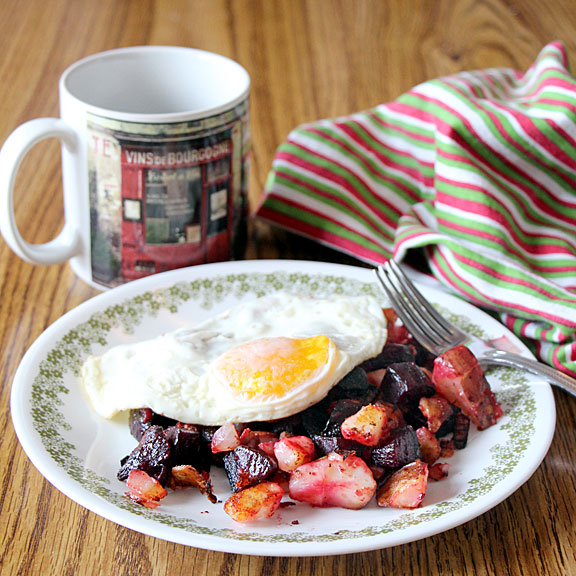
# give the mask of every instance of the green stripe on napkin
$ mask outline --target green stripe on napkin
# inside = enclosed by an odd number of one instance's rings
[[[344,117],[307,124],[296,128],[278,149],[257,217],[372,263],[380,263],[389,258],[403,259],[411,248],[424,248],[432,271],[438,280],[474,304],[500,312],[504,324],[530,343],[540,358],[576,376],[576,97],[576,81],[569,72],[565,50],[559,42],[546,46],[526,74],[503,68],[465,72],[423,83],[393,102]]]

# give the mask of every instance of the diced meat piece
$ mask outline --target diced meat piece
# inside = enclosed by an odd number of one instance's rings
[[[328,395],[328,400],[332,401],[347,398],[352,398],[364,404],[371,402],[376,398],[379,393],[379,387],[372,384],[365,370],[361,367],[356,367],[339,381],[330,391]]]
[[[422,427],[415,431],[418,438],[422,460],[429,465],[434,464],[441,454],[441,446],[437,437],[429,430],[425,427]]]
[[[289,484],[289,494],[292,499],[320,507],[339,507],[351,509],[359,509],[367,505],[376,492],[376,483],[371,471],[362,459],[354,455],[348,455],[344,456],[336,453],[331,453],[327,457],[302,465],[291,474]]]
[[[383,380],[381,389],[382,395],[382,400],[398,406],[405,414],[417,409],[419,401],[423,397],[431,397],[435,392],[434,385],[428,376],[420,367],[413,363],[397,363],[389,366]]]
[[[428,472],[428,467],[426,463],[419,461],[415,461],[405,466],[391,475],[378,490],[377,497],[377,504],[383,507],[387,507],[407,509],[414,509],[420,506],[427,490]]]
[[[371,404],[362,407],[359,411],[345,419],[341,426],[342,437],[346,438],[367,446],[377,446],[388,434],[388,416],[386,410],[382,407]]]
[[[449,458],[453,456],[455,451],[455,447],[452,440],[441,439],[440,441],[441,451],[440,458]]]
[[[252,522],[261,519],[271,517],[277,510],[281,502],[284,492],[283,488],[278,484],[274,482],[263,482],[256,485],[248,487],[231,495],[224,505],[224,511],[234,520],[238,522]]]
[[[449,473],[449,463],[437,462],[429,467],[429,478],[436,481],[440,481],[448,477]]]
[[[194,487],[199,489],[202,494],[205,494],[212,503],[216,503],[217,499],[213,492],[212,486],[209,477],[207,473],[203,474],[194,467],[190,465],[181,465],[172,467],[172,487],[177,488],[181,488]]]
[[[327,436],[341,436],[341,426],[345,419],[358,411],[362,406],[362,402],[355,399],[342,399],[337,401],[330,413],[329,418],[323,431],[322,430],[322,435]]]
[[[401,427],[406,425],[402,412],[396,407],[392,404],[385,402],[377,401],[375,404],[385,410],[387,417],[387,428],[390,430]]]
[[[454,418],[453,435],[452,440],[455,448],[460,450],[465,448],[467,444],[470,424],[470,418],[462,412],[458,412],[460,413],[455,414]]]
[[[185,425],[178,424],[178,425],[168,427],[165,431],[165,435],[171,446],[170,457],[171,466],[186,465],[190,465],[199,470],[210,471],[211,458],[209,446],[204,442],[200,431],[196,426],[187,424]]]
[[[148,508],[155,508],[159,505],[159,501],[167,495],[167,491],[159,482],[144,471],[139,469],[134,469],[129,472],[127,480],[127,486],[129,490],[127,494],[131,499]]]
[[[437,394],[430,397],[422,397],[419,402],[419,408],[422,413],[427,419],[427,427],[432,433],[436,433],[447,419],[453,415],[453,407],[445,398]]]
[[[462,345],[451,349],[439,356],[434,363],[433,378],[437,391],[444,396],[447,400],[461,409],[480,430],[484,429],[495,424],[502,415],[502,411],[476,358],[468,348]]]
[[[301,465],[313,461],[315,456],[315,447],[314,443],[309,437],[303,436],[294,436],[292,437],[283,437],[274,444],[274,454],[278,463],[279,469],[284,472],[292,472]]]
[[[257,447],[258,448],[264,452],[269,456],[275,458],[274,450],[274,446],[278,440],[276,439],[277,440],[273,440],[265,442],[261,442]]]
[[[130,471],[137,469],[142,470],[160,482],[161,486],[165,486],[169,479],[170,473],[170,454],[171,450],[170,445],[161,426],[155,425],[147,429],[144,434],[137,447],[122,461],[120,469],[117,474],[117,478],[122,481],[128,478]]]
[[[214,433],[211,444],[211,449],[212,453],[227,452],[233,450],[240,445],[240,438],[235,426],[231,423],[226,423],[218,428]]]
[[[267,479],[277,471],[277,465],[275,460],[259,449],[240,445],[231,452],[227,453],[223,459],[224,467],[231,487],[234,492],[263,481]]]
[[[413,347],[405,344],[391,343],[389,341],[378,355],[363,362],[360,366],[367,372],[371,372],[375,370],[385,369],[392,364],[396,363],[411,362],[416,362],[415,352]]]
[[[383,369],[378,369],[367,372],[368,379],[371,384],[379,389],[381,385],[386,372],[386,368],[381,368]]]
[[[410,333],[401,321],[393,308],[382,309],[387,321],[387,343],[404,344],[410,340]]]
[[[420,448],[417,435],[411,426],[405,426],[391,431],[390,436],[382,446],[375,447],[372,451],[371,460],[372,464],[389,469],[396,470],[417,459],[421,458]]]
[[[261,444],[269,442],[274,442],[278,440],[278,435],[273,432],[267,431],[252,430],[249,428],[245,428],[241,435],[239,439],[241,444],[249,447],[256,448]]]

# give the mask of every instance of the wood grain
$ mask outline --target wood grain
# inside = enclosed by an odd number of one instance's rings
[[[355,112],[393,99],[420,81],[463,70],[496,66],[527,68],[545,42],[563,40],[572,59],[576,59],[576,11],[572,0],[556,0],[545,5],[538,0],[224,0],[29,0],[22,2],[2,0],[0,26],[0,142],[20,123],[39,116],[58,116],[57,78],[68,65],[85,55],[111,48],[145,44],[174,44],[206,49],[234,58],[246,67],[252,76],[252,205],[257,203],[276,149],[292,128],[303,122]],[[35,267],[19,260],[0,239],[0,462],[0,574],[221,575],[341,576],[379,574],[547,575],[576,574],[575,490],[576,400],[555,390],[559,420],[553,446],[541,467],[521,489],[484,515],[446,533],[394,548],[360,554],[313,558],[276,558],[216,553],[161,541],[118,526],[78,506],[47,483],[30,463],[17,442],[10,420],[10,385],[17,367],[27,348],[55,319],[97,293],[75,277],[68,266]],[[26,240],[40,243],[54,237],[63,225],[58,144],[44,141],[26,157],[17,181],[16,215]],[[313,243],[254,222],[247,258],[298,258],[359,263]]]

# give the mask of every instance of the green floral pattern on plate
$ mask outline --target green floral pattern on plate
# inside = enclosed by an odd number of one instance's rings
[[[501,384],[498,396],[507,416],[507,422],[501,425],[504,440],[491,447],[491,464],[483,470],[482,476],[471,480],[464,491],[445,501],[402,514],[389,522],[383,514],[378,524],[357,530],[341,529],[325,534],[303,532],[292,526],[288,530],[266,535],[257,531],[239,531],[205,526],[193,519],[164,513],[159,509],[151,511],[133,502],[111,488],[109,480],[88,469],[75,452],[75,446],[64,438],[63,433],[71,429],[62,412],[63,399],[69,391],[64,382],[66,373],[79,377],[82,363],[95,345],[106,346],[111,330],[117,329],[132,335],[144,319],[157,316],[161,310],[176,314],[182,304],[191,301],[198,307],[209,310],[226,299],[240,300],[249,297],[260,297],[268,293],[285,290],[311,296],[333,294],[347,295],[370,294],[379,297],[377,286],[336,275],[319,275],[280,271],[272,274],[256,273],[230,274],[177,283],[169,287],[143,293],[93,314],[86,322],[77,325],[57,341],[41,362],[32,386],[31,403],[31,418],[46,451],[60,468],[80,485],[118,508],[163,525],[193,533],[257,542],[324,542],[383,535],[437,519],[461,509],[493,490],[495,486],[511,474],[525,455],[533,436],[536,411],[534,395],[522,374],[514,370],[498,369],[497,376]],[[480,337],[485,336],[482,328],[474,324],[469,318],[448,313],[451,321]]]

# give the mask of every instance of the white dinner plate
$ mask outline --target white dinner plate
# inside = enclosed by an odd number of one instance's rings
[[[505,412],[498,424],[482,432],[471,429],[468,446],[446,461],[451,465],[448,479],[430,483],[422,507],[411,511],[376,507],[375,501],[359,512],[335,508],[314,508],[302,503],[282,508],[270,519],[247,524],[234,523],[223,511],[222,502],[231,494],[223,470],[213,469],[213,483],[220,502],[214,505],[194,489],[171,492],[156,510],[148,510],[125,497],[126,485],[116,479],[119,461],[137,445],[128,430],[126,416],[105,421],[92,412],[80,384],[79,369],[88,354],[99,353],[117,344],[138,341],[200,321],[231,306],[276,291],[294,291],[299,294],[315,295],[371,293],[385,302],[369,269],[317,262],[264,260],[224,263],[192,267],[145,278],[98,295],[60,318],[35,341],[21,362],[12,385],[11,409],[14,426],[24,451],[43,476],[68,497],[106,519],[144,534],[195,547],[233,553],[278,556],[305,556],[350,553],[399,545],[439,533],[475,518],[498,504],[529,479],[547,453],[555,428],[555,406],[550,386],[536,377],[518,371],[504,368],[489,372],[488,378]],[[530,354],[518,339],[493,318],[453,296],[422,286],[423,292],[449,314],[452,321],[478,335],[493,338],[504,334],[526,354]]]

